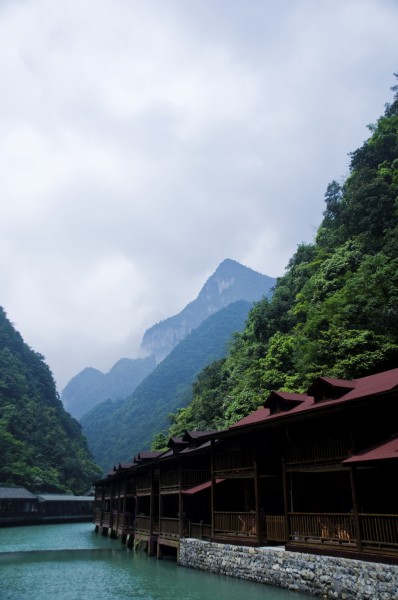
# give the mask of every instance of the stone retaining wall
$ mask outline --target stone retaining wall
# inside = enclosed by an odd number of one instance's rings
[[[179,565],[194,568],[289,589],[328,599],[355,600],[398,600],[398,566],[340,558],[284,551],[284,548],[253,548],[220,544],[191,539],[180,539]]]

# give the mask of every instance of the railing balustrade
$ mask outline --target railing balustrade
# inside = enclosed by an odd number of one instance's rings
[[[180,471],[177,470],[173,471],[165,471],[160,474],[160,487],[161,491],[165,491],[170,490],[179,489],[180,481]]]
[[[326,438],[325,439],[309,440],[306,439],[295,442],[291,442],[288,446],[286,452],[286,466],[302,464],[313,464],[334,462],[348,457],[350,451],[348,438]]]
[[[136,483],[134,479],[128,479],[124,481],[123,481],[120,487],[120,494],[134,494],[136,490]]]
[[[211,475],[209,470],[184,470],[183,475],[183,487],[186,488],[194,487],[198,485],[202,484],[210,480]]]
[[[240,536],[253,536],[257,535],[256,526],[256,514],[253,512],[214,512],[214,531],[218,534],[226,534]]]
[[[144,477],[137,480],[136,487],[137,494],[149,494],[151,493],[152,485],[152,481],[150,476],[146,477]]]
[[[368,514],[360,513],[359,518],[361,533],[363,547],[375,549],[381,548],[388,549],[398,549],[398,515],[388,514]]]
[[[160,517],[159,533],[161,536],[166,537],[179,538],[180,534],[180,522],[178,518],[170,518],[162,517],[161,519]]]
[[[294,541],[327,543],[328,542],[343,544],[356,544],[354,517],[352,513],[289,513],[290,525],[290,533],[289,538]]]
[[[286,521],[285,516],[281,515],[266,515],[265,520],[265,532],[261,531],[262,535],[265,537],[268,542],[286,542]]]
[[[210,480],[210,470],[183,470],[182,473],[177,470],[175,471],[168,471],[160,473],[160,487],[161,491],[165,492],[173,490],[178,490],[180,486],[180,478],[182,478],[182,483],[181,481],[182,488],[187,488],[202,484]]]
[[[106,527],[110,527],[111,523],[111,513],[109,512],[104,512],[102,516],[102,525]]]
[[[252,455],[250,453],[234,452],[233,453],[214,455],[214,472],[219,476],[224,474],[229,475],[238,475],[242,473],[249,473],[254,472],[254,464]]]
[[[211,536],[211,524],[197,523],[192,523],[192,521],[189,525],[189,537],[196,538],[194,539],[199,539],[210,538]]]
[[[136,525],[135,529],[137,533],[150,533],[150,517],[141,515],[136,517]]]

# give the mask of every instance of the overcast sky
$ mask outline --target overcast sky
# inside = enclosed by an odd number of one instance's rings
[[[193,298],[224,258],[231,258],[262,273],[280,277],[299,243],[312,241],[322,217],[326,186],[333,178],[342,181],[348,174],[349,156],[370,135],[366,125],[377,120],[392,97],[393,73],[398,71],[398,1],[392,0],[70,0],[0,0],[0,203],[0,304],[28,344],[46,357],[60,392],[70,379],[88,365],[107,372],[120,357],[139,357],[141,337],[149,326],[180,311]]]

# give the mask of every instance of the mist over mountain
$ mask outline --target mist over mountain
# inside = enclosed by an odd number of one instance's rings
[[[172,349],[194,329],[200,325],[206,318],[232,303],[241,300],[255,302],[264,297],[270,297],[272,289],[276,283],[275,279],[255,271],[231,259],[225,259],[208,279],[200,291],[196,299],[189,303],[181,312],[158,323],[146,330],[141,345],[144,351],[155,356],[157,362],[162,361]]]
[[[151,357],[135,359],[122,358],[105,374],[94,368],[88,367],[72,378],[62,392],[61,399],[67,411],[74,417],[79,419],[96,405],[110,398],[113,399],[124,398],[131,394],[141,382],[156,366],[155,357]]]
[[[113,401],[130,396],[136,388],[155,367],[159,363],[191,332],[212,315],[232,303],[242,300],[252,304],[264,297],[270,297],[272,288],[275,284],[275,279],[257,272],[231,259],[225,259],[205,283],[195,300],[189,303],[181,312],[150,327],[144,334],[141,347],[144,353],[150,355],[146,358],[129,359],[125,358],[121,359],[105,374],[95,368],[87,367],[71,379],[61,393],[61,398],[67,410],[76,418],[80,419],[94,407],[109,399]]]
[[[226,355],[234,333],[242,330],[252,304],[243,300],[231,304],[210,316],[174,348],[169,354],[144,380],[136,389],[132,395],[124,400],[113,401],[109,400],[98,405],[80,420],[89,445],[97,463],[106,471],[115,464],[129,459],[140,450],[149,449],[155,434],[168,427],[168,415],[178,409],[187,405],[192,399],[192,384],[196,376],[206,365]]]

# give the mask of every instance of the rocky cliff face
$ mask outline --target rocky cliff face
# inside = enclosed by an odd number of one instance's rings
[[[230,259],[225,259],[206,282],[195,300],[188,304],[181,312],[154,325],[145,332],[141,346],[146,353],[154,355],[158,363],[166,357],[172,349],[194,329],[198,327],[207,317],[234,302],[241,300],[255,302],[266,296],[270,296],[272,288],[275,284],[275,279],[257,272]]]

